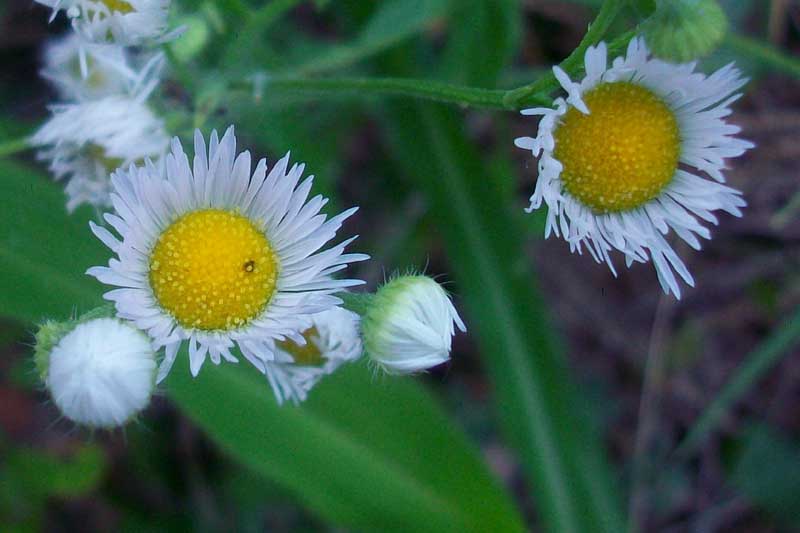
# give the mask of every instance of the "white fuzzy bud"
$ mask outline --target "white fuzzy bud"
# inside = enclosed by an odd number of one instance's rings
[[[146,335],[131,325],[114,318],[95,318],[78,324],[58,340],[48,352],[37,356],[37,361],[54,402],[65,416],[76,423],[92,427],[108,428],[122,425],[148,405],[155,385],[156,356]]]
[[[362,322],[362,329],[365,351],[372,361],[390,374],[404,374],[422,371],[449,361],[452,341],[456,326],[463,332],[467,330],[445,290],[428,276],[398,276],[379,289],[366,308]]]

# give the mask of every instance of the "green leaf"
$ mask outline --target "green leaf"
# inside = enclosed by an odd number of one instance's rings
[[[276,405],[265,378],[248,365],[207,366],[197,380],[190,378],[184,353],[168,381],[171,396],[226,451],[247,466],[287,488],[314,511],[337,524],[362,530],[445,531],[523,531],[522,523],[509,498],[490,475],[475,449],[415,382],[396,379],[376,380],[365,366],[354,366],[326,379],[302,408]],[[62,318],[76,305],[81,307],[99,302],[101,287],[83,274],[87,266],[106,263],[108,255],[89,233],[84,216],[66,216],[61,189],[25,167],[0,161],[0,192],[3,198],[0,267],[4,272],[0,314],[28,321],[51,315]]]
[[[728,469],[728,480],[751,501],[785,524],[800,528],[800,516],[797,511],[800,507],[800,447],[797,442],[789,439],[764,424],[753,425],[746,431],[742,442],[738,443],[737,450],[732,461],[732,468]]]
[[[98,486],[105,474],[106,459],[102,449],[95,445],[83,445],[72,457],[60,458],[37,450],[22,448],[12,449],[5,458],[3,467],[5,479],[28,499],[41,499],[48,496],[75,497],[86,494]]]
[[[616,493],[602,451],[603,447],[587,419],[587,405],[578,403],[578,396],[568,376],[558,344],[550,330],[545,308],[538,295],[530,272],[519,267],[517,259],[524,256],[518,220],[510,215],[509,209],[518,209],[499,194],[500,189],[490,183],[475,146],[465,140],[463,123],[455,112],[435,105],[393,105],[385,121],[387,134],[393,141],[398,163],[430,197],[456,280],[468,311],[467,322],[476,336],[495,392],[495,400],[506,434],[519,453],[532,482],[537,508],[548,531],[621,531],[621,521]]]
[[[307,75],[320,73],[324,71],[339,70],[385,50],[428,28],[434,20],[444,15],[449,4],[448,0],[393,0],[382,2],[360,33],[351,43],[325,47],[326,51],[317,57],[287,72],[293,75]]]
[[[191,379],[185,363],[172,371],[167,383],[171,398],[229,454],[247,466],[294,492],[306,505],[334,523],[367,531],[522,531],[522,526],[512,507],[471,448],[429,397],[410,381],[398,379],[376,381],[365,365],[352,365],[325,379],[302,407],[276,405],[265,379],[249,368],[232,365],[204,369],[196,380]]]
[[[88,225],[89,210],[83,209],[70,216],[66,212],[66,200],[62,190],[37,172],[25,166],[6,160],[0,160],[0,198],[4,199],[0,213],[0,271],[4,272],[0,280],[0,314],[35,323],[48,316],[66,318],[75,310],[84,311],[102,303],[101,297],[102,289],[98,283],[84,274],[88,267],[106,263],[108,258],[103,246],[90,232]]]
[[[492,88],[496,86],[498,77],[518,49],[522,17],[517,0],[463,0],[455,3],[456,7],[448,23],[452,28],[442,65],[443,74],[450,81],[470,85]]]
[[[776,329],[753,351],[749,354],[694,424],[676,450],[675,455],[686,455],[710,433],[734,404],[741,398],[771,369],[785,356],[793,353],[792,349],[800,343],[800,306],[794,314]]]

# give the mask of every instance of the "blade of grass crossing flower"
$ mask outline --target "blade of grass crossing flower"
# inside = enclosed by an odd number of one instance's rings
[[[514,220],[508,213],[509,204],[496,194],[497,188],[488,183],[475,149],[463,139],[463,124],[455,114],[440,107],[394,105],[385,124],[396,153],[405,155],[397,160],[429,195],[439,222],[459,291],[465,302],[473,332],[477,335],[495,392],[496,401],[506,433],[520,454],[532,482],[537,508],[548,531],[621,531],[621,518],[613,484],[602,454],[602,445],[590,429],[583,411],[577,408],[572,387],[562,360],[556,355],[557,343],[547,325],[546,314],[526,272],[515,271],[514,263],[523,251]]]
[[[476,450],[426,393],[412,381],[389,379],[376,381],[364,365],[352,365],[323,381],[303,407],[277,406],[264,377],[246,365],[207,366],[196,381],[190,377],[186,354],[182,355],[167,383],[170,396],[195,420],[222,449],[256,472],[289,489],[313,511],[337,525],[364,531],[389,530],[418,531],[524,531],[522,521],[508,496],[489,473]],[[106,262],[108,254],[87,229],[88,211],[67,216],[61,187],[24,166],[0,160],[0,270],[0,315],[30,323],[45,318],[62,318],[101,304],[101,287],[84,274],[86,267]]]

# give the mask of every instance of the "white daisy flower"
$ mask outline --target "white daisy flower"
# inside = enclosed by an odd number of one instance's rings
[[[319,195],[308,200],[313,177],[300,181],[305,165],[289,165],[288,153],[268,172],[263,158],[252,173],[250,152],[237,153],[233,128],[229,128],[221,140],[212,132],[208,149],[199,130],[195,134],[193,165],[176,137],[163,171],[150,164],[118,171],[112,176],[114,213],[104,217],[121,238],[92,223],[92,230],[117,256],[105,267],[93,267],[87,272],[102,282],[119,287],[104,296],[115,303],[119,317],[131,320],[149,333],[156,347],[165,346],[165,358],[159,370],[159,382],[168,374],[181,344],[188,341],[191,374],[197,375],[208,354],[215,365],[222,360],[237,361],[231,349],[236,348],[263,373],[266,362],[274,360],[272,341],[288,338],[304,343],[301,333],[310,326],[310,316],[342,303],[333,293],[364,282],[351,279],[333,279],[333,274],[369,256],[344,253],[344,249],[355,237],[321,251],[356,208],[350,209],[329,219],[319,211],[328,201]]]
[[[122,425],[148,405],[155,385],[156,356],[146,335],[131,325],[114,318],[98,318],[79,324],[57,342],[49,353],[45,381],[55,403],[63,414],[74,422],[92,427],[112,427]]]
[[[167,34],[170,0],[36,0],[37,2],[53,9],[51,20],[63,9],[72,21],[73,27],[83,38],[96,43],[111,42],[122,45],[138,45],[150,42],[160,42],[175,36],[175,34]]]
[[[311,316],[311,325],[301,333],[306,344],[300,344],[290,339],[274,342],[274,361],[265,362],[266,374],[278,402],[291,401],[295,403],[304,402],[309,392],[324,376],[332,373],[343,364],[358,359],[362,353],[362,346],[359,330],[359,316],[340,307],[335,307],[327,311]]]
[[[710,231],[701,222],[718,223],[713,211],[722,210],[739,217],[745,203],[740,192],[724,185],[725,159],[743,154],[753,144],[734,137],[741,129],[724,121],[731,111],[729,106],[741,95],[735,92],[747,82],[731,64],[708,76],[694,72],[695,63],[677,65],[650,58],[643,40],[635,37],[629,44],[626,57],[617,57],[609,68],[605,43],[588,49],[585,56],[586,77],[575,83],[557,66],[553,69],[568,97],[555,99],[555,108],[524,109],[521,114],[541,116],[537,138],[519,137],[514,143],[539,158],[537,183],[528,211],[547,205],[546,235],[562,236],[580,254],[584,246],[598,262],[606,262],[616,276],[610,252],[615,249],[623,253],[627,264],[652,260],[664,291],[681,298],[675,272],[689,285],[694,285],[692,276],[665,237],[671,230],[696,250],[701,248],[698,237],[710,239]]]
[[[138,99],[121,96],[110,96],[100,100],[51,106],[52,116],[31,138],[31,144],[43,148],[37,156],[50,162],[50,169],[57,179],[66,179],[67,209],[71,211],[81,204],[86,203],[99,207],[110,207],[110,174],[119,167],[142,162],[146,159],[160,160],[169,146],[169,139],[160,120]]]
[[[362,328],[365,352],[373,362],[389,374],[407,374],[425,370],[448,361],[455,327],[465,333],[466,328],[445,290],[430,277],[419,275],[395,277],[378,290],[363,315]]]
[[[107,96],[125,94],[144,100],[157,85],[164,62],[163,52],[134,58],[127,48],[116,45],[86,43],[80,36],[74,33],[70,33],[66,36],[48,43],[44,52],[44,60],[45,66],[41,73],[43,77],[51,81],[58,91],[61,99],[65,101],[97,100]],[[136,63],[142,64],[138,69]]]

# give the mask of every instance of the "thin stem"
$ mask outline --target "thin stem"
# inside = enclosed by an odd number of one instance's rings
[[[25,137],[21,138],[0,142],[0,157],[6,157],[27,150],[30,146],[30,141],[29,137]]]
[[[298,90],[310,93],[350,93],[405,96],[480,108],[497,109],[505,109],[504,96],[507,91],[476,88],[456,85],[430,80],[398,78],[326,78],[268,77],[265,81],[265,90],[287,90],[296,95]],[[232,87],[241,89],[252,90],[252,81]],[[550,103],[543,99],[540,103]]]
[[[600,41],[608,30],[622,7],[622,0],[605,0],[598,13],[579,45],[558,67],[570,74],[579,69],[584,59],[585,53],[588,47]],[[524,105],[532,104],[534,98],[548,93],[557,86],[554,76],[549,74],[530,84],[508,92],[505,97],[506,107],[516,109]]]
[[[256,10],[252,17],[250,25],[261,31],[265,30],[273,23],[291,9],[303,0],[274,0]]]
[[[725,45],[738,54],[750,57],[760,62],[760,63],[797,78],[800,78],[800,60],[793,57],[770,45],[749,37],[730,33],[725,38]]]
[[[652,436],[657,425],[661,389],[665,378],[664,346],[674,301],[662,294],[657,307],[652,329],[646,364],[645,375],[640,402],[633,460],[632,483],[628,514],[628,533],[636,533],[640,527],[646,504],[645,483],[647,475],[647,457],[652,441]]]

